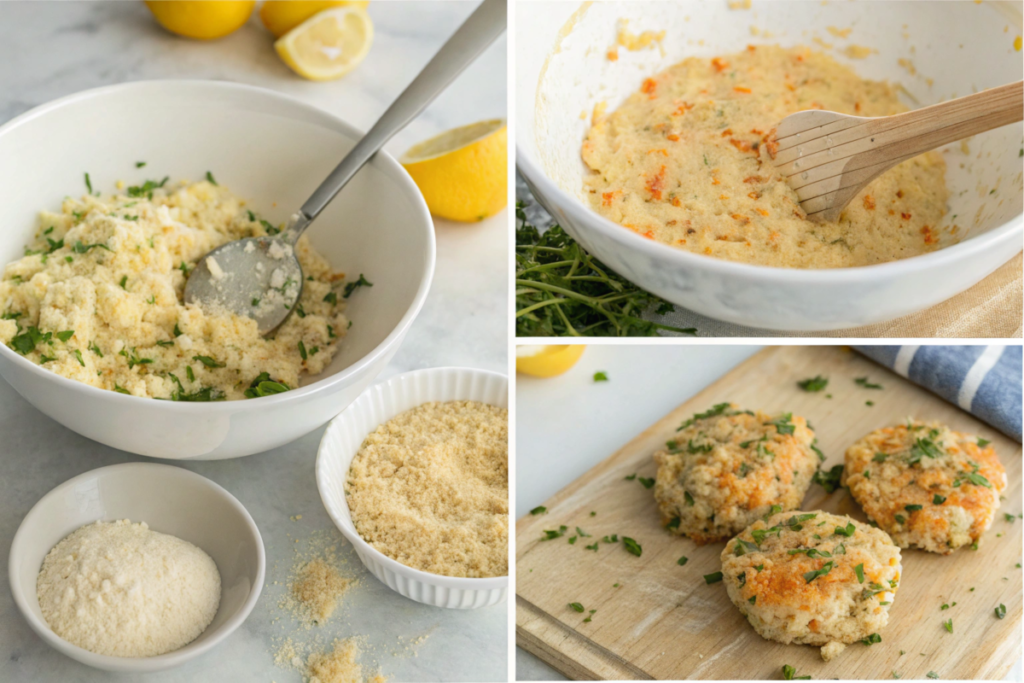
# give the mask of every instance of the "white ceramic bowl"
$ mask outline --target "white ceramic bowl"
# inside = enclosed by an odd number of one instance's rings
[[[394,377],[371,387],[328,425],[320,445],[316,465],[317,483],[321,498],[331,519],[354,548],[364,565],[380,580],[393,590],[410,599],[433,606],[460,609],[471,609],[497,604],[506,598],[509,577],[475,578],[447,577],[410,568],[384,555],[364,541],[353,525],[344,489],[350,464],[367,435],[377,427],[400,413],[430,401],[470,400],[506,408],[508,404],[508,377],[497,373],[467,368],[437,368],[411,372]]]
[[[84,192],[83,172],[89,172],[94,188],[111,190],[118,179],[133,184],[152,177],[199,180],[207,171],[276,225],[302,204],[361,135],[335,116],[272,91],[225,82],[168,80],[124,84],[83,92],[37,108],[0,127],[0,187],[4,188],[0,211],[0,265],[19,258],[36,227],[38,211],[58,208],[64,195]],[[354,323],[329,368],[293,391],[258,399],[208,403],[177,403],[126,396],[62,378],[0,344],[0,374],[35,407],[67,427],[96,441],[137,454],[163,458],[219,459],[247,455],[280,446],[324,424],[358,396],[393,357],[423,303],[432,279],[435,256],[433,227],[426,205],[411,178],[395,160],[382,151],[357,175],[308,230],[310,241],[333,265],[353,278],[362,272],[374,284],[349,299],[347,314]],[[148,162],[145,168],[135,169],[138,159]]]
[[[32,629],[56,650],[86,665],[110,671],[142,673],[174,668],[209,651],[243,623],[259,599],[265,576],[265,553],[261,536],[250,515],[236,498],[214,482],[182,468],[152,463],[127,463],[91,470],[60,485],[41,498],[23,520],[13,540],[9,558],[9,580],[15,602]],[[204,550],[217,564],[223,589],[218,611],[210,625],[195,641],[172,653],[146,658],[125,658],[96,654],[67,642],[52,631],[44,619],[37,600],[36,579],[46,553],[63,538],[84,525],[99,521],[113,521],[121,519],[147,523],[151,529],[181,538]]]
[[[582,179],[586,171],[579,152],[594,105],[604,100],[611,112],[648,77],[689,56],[706,56],[741,51],[749,44],[811,45],[815,36],[838,47],[831,54],[866,77],[900,82],[920,106],[1022,79],[1022,58],[1012,45],[1022,26],[1020,4],[950,2],[822,3],[754,0],[752,10],[729,10],[727,2],[594,2],[581,9],[573,3],[531,3],[529,12],[517,13],[517,166],[536,196],[563,228],[599,259],[636,284],[672,302],[702,314],[737,324],[777,330],[831,330],[880,322],[925,309],[971,287],[1022,249],[1021,125],[1006,126],[971,139],[967,156],[957,144],[946,149],[951,206],[944,226],[955,216],[969,238],[928,255],[868,267],[822,270],[792,270],[734,263],[690,253],[648,240],[590,211],[582,196]],[[619,60],[612,62],[602,56],[615,41],[617,20],[628,19],[630,31],[665,30],[664,50],[619,51]],[[877,50],[865,59],[851,60],[840,51],[851,43]],[[854,27],[848,39],[839,39],[826,29]],[[899,65],[899,59],[910,60],[918,75]]]

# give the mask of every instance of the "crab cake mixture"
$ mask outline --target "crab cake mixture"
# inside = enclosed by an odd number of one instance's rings
[[[815,436],[804,418],[787,413],[773,417],[761,412],[741,410],[734,404],[722,403],[684,422],[678,430],[678,435],[653,456],[658,466],[654,492],[664,525],[675,533],[687,536],[700,545],[728,539],[777,506],[780,510],[794,510],[799,507],[820,461],[815,445]]]
[[[787,644],[794,643],[822,646],[822,656],[826,661],[840,653],[845,645],[869,638],[884,628],[901,576],[901,552],[885,532],[843,516],[818,511],[774,514],[757,521],[727,544],[721,555],[723,574],[729,597],[759,635],[767,639]]]
[[[392,418],[369,435],[351,463],[345,489],[353,524],[360,536],[381,553],[409,567],[438,575],[477,578],[508,575],[508,410],[474,401],[428,402]]]
[[[897,86],[865,79],[825,54],[802,48],[751,45],[745,52],[713,58],[690,58],[648,79],[613,114],[603,115],[598,108],[582,149],[583,160],[592,172],[585,180],[584,190],[594,211],[650,239],[685,250],[732,261],[788,268],[832,268],[861,266],[907,258],[939,248],[939,225],[946,208],[945,164],[939,153],[931,152],[903,162],[876,179],[855,198],[834,223],[813,223],[806,218],[795,193],[774,168],[768,150],[774,125],[790,114],[811,108],[867,117],[892,115],[908,110],[899,100]]]
[[[842,482],[878,526],[888,532],[896,544],[905,548],[913,547],[948,555],[958,548],[979,542],[984,532],[989,528],[1000,505],[999,495],[1007,486],[1006,472],[989,442],[976,436],[953,431],[943,424],[911,421],[905,424],[876,430],[848,448],[845,455],[845,467]]]
[[[225,189],[209,181],[167,187],[165,180],[127,188],[123,194],[64,199],[61,213],[42,212],[37,233],[21,259],[7,265],[0,280],[0,341],[35,363],[58,374],[103,389],[137,396],[189,401],[203,401],[263,396],[297,387],[301,374],[319,374],[330,362],[349,324],[343,313],[344,295],[336,290],[342,279],[302,236],[294,248],[306,279],[295,313],[268,339],[262,338],[253,319],[182,303],[186,276],[205,253],[229,241],[278,232]],[[281,282],[282,291],[297,283]]]

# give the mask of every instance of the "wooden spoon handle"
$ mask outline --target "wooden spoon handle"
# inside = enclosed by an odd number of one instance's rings
[[[872,137],[873,151],[880,157],[866,162],[881,161],[882,157],[899,158],[920,154],[946,144],[1005,125],[1024,120],[1024,80],[901,114],[870,121],[865,127]]]

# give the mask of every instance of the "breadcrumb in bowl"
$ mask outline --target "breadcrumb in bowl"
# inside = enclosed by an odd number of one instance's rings
[[[426,403],[475,402],[497,410],[494,415],[499,418],[508,405],[508,378],[500,374],[468,368],[437,368],[417,371],[391,378],[370,388],[327,427],[319,449],[316,471],[318,489],[325,508],[337,527],[353,546],[363,563],[378,579],[403,596],[433,606],[458,609],[473,609],[505,601],[508,587],[508,575],[495,575],[502,566],[507,567],[507,486],[499,493],[494,489],[488,494],[498,507],[497,514],[472,515],[488,521],[485,527],[474,525],[474,530],[485,530],[493,525],[499,533],[493,538],[505,538],[499,550],[489,540],[490,532],[475,537],[485,545],[484,554],[472,559],[487,559],[476,567],[472,561],[464,568],[491,575],[474,579],[468,570],[463,576],[452,576],[416,568],[391,557],[361,535],[357,505],[350,503],[346,491],[355,459],[368,434],[403,413]],[[443,559],[452,550],[462,549],[477,553],[473,543],[467,545],[456,535],[449,549],[440,548],[441,552],[436,558],[428,551],[437,544],[426,544],[423,558]],[[413,522],[424,510],[410,510],[403,524]],[[435,538],[443,539],[443,525],[438,525]]]

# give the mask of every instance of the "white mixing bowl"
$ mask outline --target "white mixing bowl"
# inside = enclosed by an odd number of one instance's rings
[[[508,407],[508,378],[498,373],[466,368],[433,368],[403,374],[372,386],[329,425],[321,441],[316,464],[316,479],[321,498],[331,519],[354,548],[363,564],[384,584],[403,596],[428,605],[457,609],[470,609],[494,605],[507,599],[508,577],[470,578],[443,576],[408,567],[381,553],[362,538],[352,522],[345,489],[350,464],[369,433],[398,414],[430,401],[475,401],[504,408]]]
[[[516,19],[517,119],[517,166],[536,196],[563,228],[599,259],[641,287],[688,309],[732,323],[776,330],[831,330],[876,323],[923,310],[971,287],[1022,250],[1022,208],[1021,125],[1006,126],[969,140],[969,155],[957,144],[944,149],[951,195],[945,226],[959,224],[961,241],[927,255],[868,267],[821,270],[792,270],[734,263],[690,253],[648,240],[592,212],[583,196],[584,165],[579,152],[595,105],[604,101],[611,112],[648,77],[689,56],[714,56],[743,50],[749,44],[815,45],[814,37],[837,47],[829,53],[865,77],[902,83],[914,108],[1022,79],[1022,56],[1012,43],[1021,31],[1020,3],[922,2],[876,2],[815,3],[783,0],[755,1],[751,10],[731,10],[726,2],[659,2],[531,3]],[[631,32],[666,30],[661,49],[618,50],[619,60],[610,62],[604,55],[615,42],[618,20],[627,18]],[[851,44],[876,50],[863,59],[850,59],[841,51]],[[853,28],[847,40],[838,38],[827,30]]]
[[[83,92],[37,108],[0,127],[0,185],[4,190],[0,211],[0,265],[20,258],[36,227],[40,209],[57,210],[64,196],[85,193],[83,174],[88,171],[95,189],[111,190],[119,179],[135,185],[151,177],[199,180],[208,171],[272,223],[279,224],[301,205],[359,138],[360,133],[335,116],[282,95],[254,87],[214,81],[155,81],[124,84]],[[350,298],[346,315],[354,322],[329,368],[292,391],[258,399],[204,403],[180,403],[139,398],[101,390],[58,376],[0,344],[0,374],[35,407],[72,430],[99,442],[141,455],[165,458],[221,459],[247,455],[280,446],[324,424],[353,401],[393,357],[424,301],[432,279],[435,257],[433,226],[426,205],[411,178],[393,158],[382,151],[357,175],[309,229],[309,238],[318,251],[352,279],[362,273],[374,284]]]
[[[106,670],[136,673],[158,671],[178,666],[211,650],[240,626],[254,608],[263,587],[266,561],[262,538],[251,516],[234,496],[210,480],[182,468],[152,463],[127,463],[90,470],[58,486],[38,501],[24,518],[12,542],[9,559],[9,580],[14,601],[31,628],[53,648],[86,665]],[[122,519],[147,523],[152,530],[182,538],[203,550],[215,561],[221,580],[221,600],[215,617],[202,634],[186,646],[163,655],[139,658],[127,658],[93,653],[64,640],[51,629],[44,618],[38,603],[36,581],[44,558],[53,546],[78,528],[97,521],[114,521]]]

